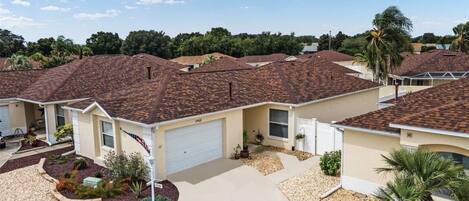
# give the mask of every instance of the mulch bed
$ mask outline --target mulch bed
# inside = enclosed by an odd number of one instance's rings
[[[107,169],[94,163],[91,159],[85,157],[73,155],[70,155],[66,161],[61,164],[57,162],[47,158],[44,167],[45,171],[52,177],[56,179],[63,177],[65,173],[70,172],[73,168],[73,163],[74,159],[78,157],[83,158],[87,161],[88,168],[82,170],[78,170],[76,177],[77,181],[82,182],[84,178],[95,175],[95,173],[99,171],[103,173],[103,179],[110,179]],[[159,183],[163,185],[163,189],[155,188],[156,195],[161,195],[165,196],[169,198],[173,201],[177,201],[179,196],[179,192],[174,184],[166,180]],[[103,201],[139,201],[130,190],[128,190],[122,194],[113,198],[104,198]],[[65,191],[61,192],[61,194],[68,198],[73,199],[79,199],[76,195],[70,192]],[[149,186],[143,193],[144,197],[151,196],[151,189]]]
[[[272,151],[284,153],[290,155],[297,157],[299,161],[303,161],[308,159],[314,156],[314,155],[308,152],[301,151],[297,150],[294,151],[281,148],[272,146],[263,146],[263,151]]]
[[[21,148],[17,151],[22,151],[31,149],[40,147],[44,147],[49,146],[46,142],[39,140],[37,140],[37,142],[36,146],[33,146],[28,143],[24,140],[22,140],[21,143]]]
[[[11,171],[16,169],[23,168],[28,166],[35,165],[39,162],[41,158],[46,158],[49,156],[53,155],[62,154],[70,151],[73,150],[73,147],[67,147],[65,148],[59,149],[51,151],[33,155],[15,159],[9,160],[0,168],[0,174],[3,173]]]

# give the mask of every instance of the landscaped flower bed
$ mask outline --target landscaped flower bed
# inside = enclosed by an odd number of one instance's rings
[[[26,140],[22,140],[21,142],[21,146],[19,150],[17,151],[20,152],[27,150],[41,147],[45,147],[49,145],[45,142],[40,140],[36,140],[35,144],[28,143]]]
[[[59,192],[65,197],[73,199],[80,199],[101,197],[106,201],[120,201],[124,200],[133,201],[137,201],[142,199],[151,195],[151,188],[146,186],[145,181],[138,179],[132,179],[137,181],[132,182],[130,178],[122,179],[115,179],[116,171],[113,172],[106,168],[96,164],[90,159],[84,157],[73,155],[69,156],[54,156],[47,158],[44,164],[44,170],[52,177],[58,180],[59,182],[56,187]],[[168,181],[162,181],[163,189],[155,188],[155,190],[157,195],[161,195],[168,198],[172,201],[178,201],[179,193],[175,185]],[[83,181],[87,177],[96,177],[102,179],[97,188],[89,187],[82,185]],[[136,195],[132,190],[135,184],[140,184],[140,195],[138,199]],[[138,172],[140,169],[136,167],[135,172]]]

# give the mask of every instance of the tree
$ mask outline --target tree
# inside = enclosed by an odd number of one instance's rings
[[[310,44],[316,42],[318,42],[318,40],[315,36],[311,35],[307,35],[303,36],[298,36],[296,37],[298,41],[298,42],[306,44]]]
[[[118,54],[120,53],[120,49],[122,45],[122,40],[117,33],[105,32],[98,32],[96,33],[91,35],[91,37],[86,40],[86,46],[90,48],[91,48],[92,52],[97,55],[104,54]]]
[[[466,24],[460,24],[453,28],[453,31],[456,37],[452,42],[451,49],[461,52],[467,52],[469,49],[469,22],[464,23]]]
[[[364,51],[368,43],[365,37],[357,37],[355,38],[348,38],[343,41],[341,46],[338,50],[339,52],[354,56],[355,55]]]
[[[340,31],[335,35],[337,36],[333,37],[332,42],[332,48],[333,50],[337,50],[342,46],[342,42],[346,39],[350,37],[349,36],[344,34]]]
[[[9,57],[18,52],[21,51],[25,50],[24,42],[25,42],[23,37],[12,33],[8,30],[4,29],[0,29],[0,57]]]
[[[28,57],[24,56],[25,55],[13,54],[12,56],[7,59],[7,61],[10,65],[9,68],[13,70],[20,70],[31,69],[32,67],[31,63],[29,61]]]
[[[368,61],[369,62],[368,66],[375,66],[372,68],[374,75],[374,79],[377,83],[381,79],[387,81],[388,73],[398,66],[402,63],[403,58],[400,54],[401,51],[408,48],[410,38],[408,33],[412,28],[412,22],[406,17],[405,17],[397,7],[391,6],[381,13],[376,14],[373,23],[373,28],[367,37],[368,43],[366,48]]]
[[[435,36],[434,33],[424,33],[421,38],[420,42],[425,44],[430,43],[437,43],[439,39],[439,37]]]
[[[49,38],[42,38],[40,39],[36,42],[28,42],[27,44],[26,51],[28,55],[32,55],[36,53],[39,53],[46,56],[50,56],[52,51],[52,45],[55,41],[55,39],[51,37]]]
[[[133,55],[141,53],[147,53],[156,56],[164,58],[172,58],[171,45],[171,38],[161,31],[158,32],[153,30],[149,31],[140,30],[140,31],[131,31],[124,41],[121,49],[122,53],[129,55]]]
[[[443,158],[443,157],[436,153],[420,149],[413,151],[405,149],[401,149],[391,153],[389,156],[382,156],[387,166],[382,168],[377,169],[377,173],[394,173],[395,179],[387,184],[387,188],[381,188],[377,196],[384,200],[395,200],[393,199],[387,199],[396,197],[400,200],[432,200],[431,196],[433,192],[440,190],[450,190],[459,183],[461,175],[464,175],[463,166],[455,164],[452,160]]]
[[[328,34],[324,34],[320,36],[318,42],[318,49],[319,51],[324,50],[329,50],[329,40],[330,36]]]

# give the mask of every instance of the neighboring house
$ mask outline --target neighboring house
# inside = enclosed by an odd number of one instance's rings
[[[245,56],[238,59],[238,61],[248,64],[254,67],[258,67],[270,64],[271,63],[279,61],[291,60],[295,60],[295,58],[282,53],[273,53],[275,54],[265,55],[259,55]]]
[[[253,67],[252,66],[245,63],[240,62],[236,59],[229,57],[220,57],[220,58],[208,64],[204,64],[204,65],[189,72],[190,73],[211,72],[222,71],[239,70],[248,69],[252,69]]]
[[[449,50],[451,46],[451,44],[446,44],[428,43],[411,43],[411,45],[415,54],[419,54],[426,51],[425,49],[431,48],[439,50]]]
[[[0,71],[5,71],[14,70],[11,68],[11,64],[8,62],[8,58],[0,58]],[[40,63],[35,61],[30,60],[30,63],[32,67],[31,69],[42,69],[42,67]]]
[[[329,50],[324,50],[313,54],[309,54],[297,55],[296,57],[301,60],[306,60],[315,58],[318,59],[324,59],[328,61],[332,62],[345,67],[354,71],[355,72],[359,72],[355,75],[363,79],[372,80],[373,78],[373,74],[372,72],[365,64],[354,62],[354,57],[352,57],[352,56],[335,51]]]
[[[76,153],[90,158],[99,163],[103,163],[103,157],[111,150],[121,153],[139,152],[145,156],[153,156],[156,161],[155,167],[157,178],[164,179],[170,174],[205,163],[214,159],[231,157],[236,147],[243,144],[243,130],[248,131],[249,142],[254,142],[257,132],[264,136],[264,144],[290,149],[295,145],[296,125],[297,118],[316,118],[323,122],[339,121],[345,118],[376,110],[378,97],[378,85],[372,82],[334,71],[327,67],[330,63],[322,61],[281,61],[257,68],[222,70],[204,72],[182,73],[171,74],[113,91],[63,107],[70,112],[74,128]],[[148,152],[126,132],[143,139],[148,148]],[[221,59],[211,64],[224,63],[231,60]]]
[[[216,52],[212,53],[203,55],[195,56],[181,56],[170,60],[172,61],[180,64],[186,66],[185,68],[181,69],[182,70],[187,72],[197,68],[201,66],[211,55],[212,57],[213,55],[214,59],[218,59],[222,57],[226,57],[234,59],[236,58],[220,53]]]
[[[318,51],[318,48],[319,44],[317,43],[313,43],[309,44],[305,43],[302,45],[304,46],[301,52],[301,54],[307,54],[314,53]]]
[[[368,194],[375,193],[379,187],[383,186],[391,179],[391,175],[379,174],[375,170],[386,166],[382,155],[389,155],[391,151],[403,148],[413,149],[421,148],[440,153],[444,156],[453,159],[464,166],[465,171],[469,174],[469,78],[465,78],[410,94],[399,98],[393,106],[366,114],[344,120],[333,125],[338,128],[344,129],[343,146],[343,166],[341,176],[342,188]]]
[[[115,55],[87,57],[58,67],[41,70],[33,70],[0,72],[0,102],[2,106],[0,110],[1,129],[5,135],[26,133],[29,128],[34,127],[38,133],[45,133],[49,144],[57,143],[53,135],[57,128],[72,121],[68,111],[63,110],[62,106],[78,101],[101,95],[110,91],[130,86],[145,81],[150,77],[157,79],[178,72],[182,66],[172,62],[149,55],[141,54],[133,56]]]

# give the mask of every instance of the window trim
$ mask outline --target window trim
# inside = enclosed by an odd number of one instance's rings
[[[103,148],[112,149],[114,149],[115,145],[115,138],[113,130],[114,130],[113,125],[113,123],[108,121],[100,120],[100,126],[99,131],[101,138],[102,143],[101,144]],[[113,147],[106,145],[105,144],[104,139],[104,135],[112,137],[113,141]],[[104,132],[104,123],[109,123],[111,126],[111,133],[109,134]]]
[[[290,137],[289,129],[289,125],[288,121],[289,117],[289,111],[287,110],[272,108],[268,108],[267,114],[268,116],[267,128],[268,132],[268,137],[275,140],[286,141],[288,141]],[[283,126],[287,126],[287,136],[286,138],[272,135],[271,136],[270,129],[271,131],[270,126],[271,123]],[[273,110],[282,111],[287,113],[287,123],[281,122],[272,121],[270,120],[270,116],[271,110]]]
[[[65,111],[62,107],[62,106],[57,104],[56,106],[55,104],[55,118],[56,128],[59,128],[60,126],[64,126],[63,125],[59,125],[59,123],[58,118],[60,118],[58,117],[63,118],[64,125],[67,124],[65,122]],[[59,115],[58,109],[62,109],[64,113],[62,114],[64,115]]]

